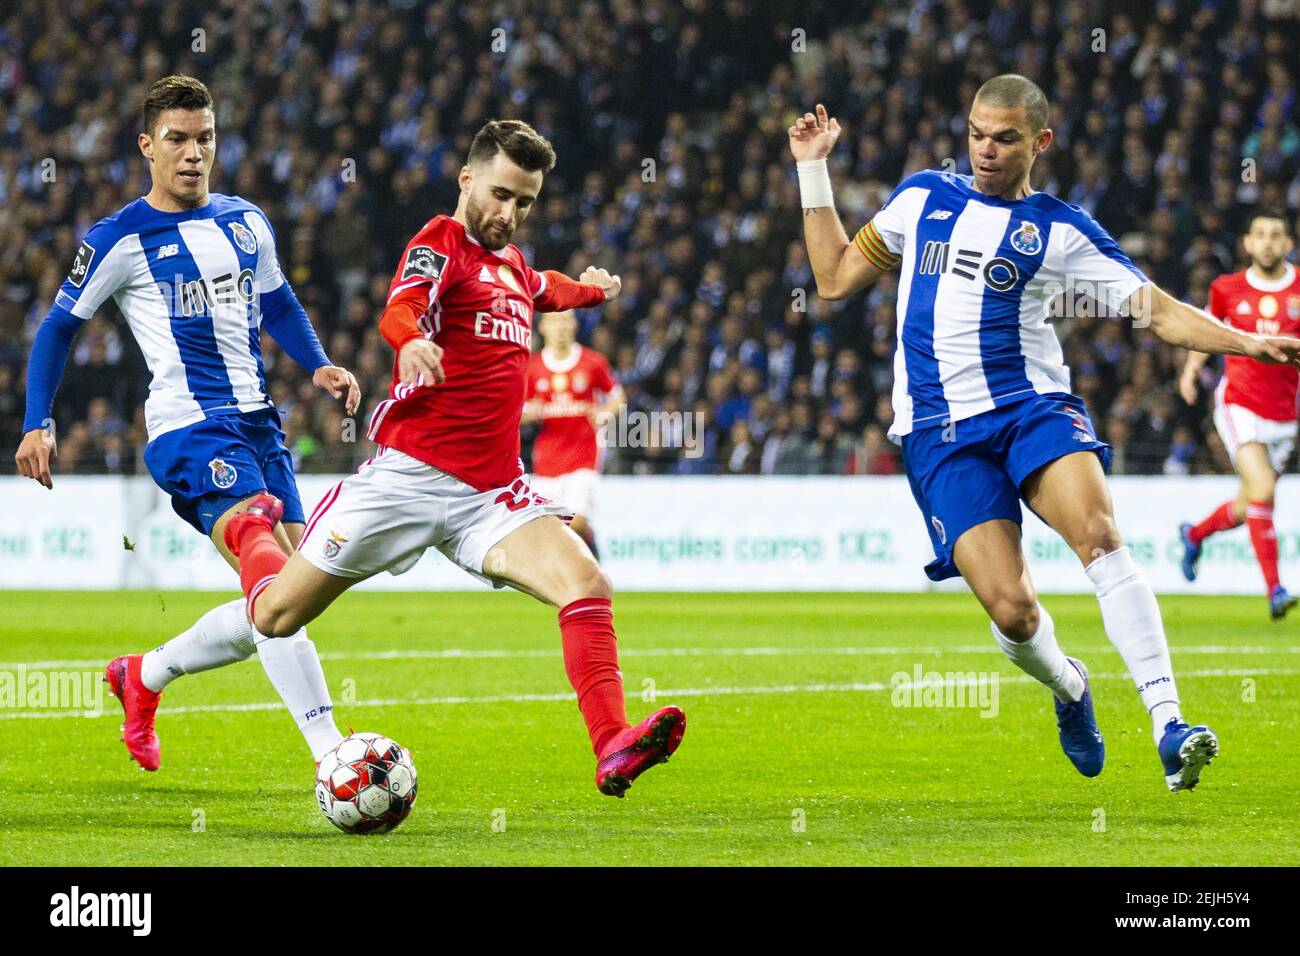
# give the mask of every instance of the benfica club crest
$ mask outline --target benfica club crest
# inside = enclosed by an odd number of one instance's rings
[[[342,544],[349,540],[346,536],[335,530],[331,530],[330,535],[323,546],[323,554],[328,559],[332,559],[337,556],[340,552]]]

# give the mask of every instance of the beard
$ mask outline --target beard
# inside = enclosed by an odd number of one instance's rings
[[[503,233],[493,221],[493,217],[482,209],[471,197],[467,200],[466,217],[471,235],[482,245],[490,251],[498,251],[506,246],[513,234],[513,229]]]

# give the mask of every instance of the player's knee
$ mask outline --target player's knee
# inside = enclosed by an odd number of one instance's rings
[[[1075,549],[1085,566],[1100,558],[1123,547],[1123,540],[1116,523],[1110,514],[1091,515],[1085,523]]]
[[[1009,639],[1018,643],[1029,640],[1037,632],[1039,621],[1038,603],[1034,595],[1025,593],[1005,594],[994,601],[990,609],[990,616],[1000,632]]]
[[[613,584],[611,579],[593,559],[587,569],[582,583],[583,597],[596,597],[608,599],[613,599]]]
[[[259,633],[266,637],[287,637],[297,632],[301,626],[297,613],[293,608],[276,602],[272,595],[264,595],[254,604],[254,626]]]

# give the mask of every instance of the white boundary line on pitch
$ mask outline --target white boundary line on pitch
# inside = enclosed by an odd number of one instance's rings
[[[939,657],[945,654],[999,654],[997,646],[991,642],[982,645],[926,646],[922,645],[902,646],[783,647],[779,646],[659,648],[620,648],[620,658],[688,657],[873,656],[904,656]],[[497,649],[400,649],[366,652],[323,652],[318,655],[322,662],[338,661],[524,659],[560,658],[562,650],[554,648]],[[1279,646],[1261,645],[1237,647],[1221,645],[1171,646],[1172,656],[1228,654],[1259,655],[1300,653],[1300,646]],[[35,670],[98,668],[106,666],[106,659],[18,662],[0,662],[0,670],[28,669]],[[1087,647],[1070,647],[1075,656],[1114,652],[1111,644]]]
[[[909,682],[893,683],[868,682],[741,686],[724,686],[656,690],[655,699],[664,698],[812,693],[868,693],[936,686],[933,682]],[[376,699],[351,702],[346,707],[444,706],[474,704],[575,701],[574,693],[564,693]],[[179,715],[209,713],[232,713],[281,710],[285,706],[279,702],[257,702],[244,704],[222,704],[159,708],[158,715]],[[1177,673],[1178,678],[1288,676],[1300,675],[1300,669],[1212,669]],[[27,719],[92,718],[115,715],[115,711],[96,713],[72,710],[0,712],[0,719]],[[1089,681],[1132,680],[1127,673],[1089,674]],[[999,684],[1040,683],[1027,675],[999,677]],[[976,681],[944,681],[942,687],[972,686]],[[640,695],[632,690],[627,696],[635,701]]]

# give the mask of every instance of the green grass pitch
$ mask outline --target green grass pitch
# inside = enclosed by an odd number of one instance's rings
[[[1223,749],[1195,793],[1167,793],[1141,706],[1090,597],[1047,597],[1063,647],[1088,663],[1108,751],[1106,770],[1092,781],[1078,775],[1059,751],[1049,693],[1023,680],[995,649],[979,606],[970,595],[625,594],[614,602],[631,717],[635,720],[658,703],[678,703],[688,711],[688,734],[673,761],[642,776],[623,801],[602,796],[593,788],[594,762],[565,678],[553,612],[517,594],[347,594],[310,628],[333,692],[340,726],[384,732],[411,748],[421,779],[412,817],[393,834],[358,839],[334,831],[315,806],[310,755],[255,660],[175,681],[164,697],[159,723],[163,769],[147,775],[129,761],[117,735],[121,709],[104,688],[104,716],[88,717],[7,701],[0,714],[0,865],[665,864],[1020,864],[1171,865],[1300,863],[1296,762],[1290,754],[1300,714],[1300,661],[1293,623],[1269,623],[1263,598],[1163,598],[1186,716],[1216,728]],[[0,675],[34,663],[89,673],[115,654],[152,648],[227,596],[207,593],[0,593]],[[921,672],[998,674],[996,707],[970,693],[965,706],[905,706],[891,683],[897,673],[911,679]]]

